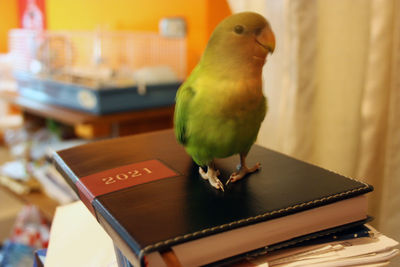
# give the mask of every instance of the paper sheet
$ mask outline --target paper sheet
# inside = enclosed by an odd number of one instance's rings
[[[344,241],[340,241],[317,245],[299,247],[292,249],[284,250],[260,257],[251,261],[256,266],[263,266],[267,261],[269,266],[284,267],[307,266],[323,267],[354,266],[370,266],[372,267],[385,266],[389,264],[389,260],[399,254],[399,249],[395,248],[400,244],[398,242],[380,233],[371,227],[367,225],[373,234],[372,237],[357,238]]]
[[[45,263],[45,267],[81,267],[111,267],[118,266],[116,260],[113,243],[111,239],[80,200],[79,201],[57,208],[55,216],[52,225],[50,236],[50,241]]]

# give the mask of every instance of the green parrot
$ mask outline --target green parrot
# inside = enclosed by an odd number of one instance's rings
[[[178,90],[176,97],[176,103],[174,117],[174,129],[176,137],[199,167],[199,172],[202,178],[207,179],[212,186],[224,192],[224,186],[218,178],[219,172],[214,163],[214,158],[224,158],[236,154],[240,154],[240,166],[237,171],[233,172],[226,184],[238,181],[248,174],[257,171],[261,167],[259,163],[252,167],[247,167],[245,160],[250,149],[256,139],[262,122],[267,112],[267,102],[262,90],[262,69],[268,54],[273,52],[275,47],[275,37],[267,20],[261,15],[251,12],[242,12],[227,17],[216,27],[198,64],[187,79]],[[201,167],[208,167],[206,171]]]

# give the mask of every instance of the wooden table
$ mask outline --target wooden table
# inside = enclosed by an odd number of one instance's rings
[[[0,98],[9,103],[18,107],[25,113],[39,117],[52,119],[67,125],[73,126],[76,135],[82,138],[90,139],[100,137],[112,136],[113,137],[171,128],[173,124],[173,116],[174,106],[142,110],[138,110],[102,115],[97,115],[64,107],[48,104],[26,98],[15,93],[4,91],[0,91]]]

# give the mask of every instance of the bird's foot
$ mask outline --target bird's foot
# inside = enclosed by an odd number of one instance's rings
[[[208,168],[206,173],[200,166],[199,168],[199,172],[202,178],[206,180],[208,180],[211,185],[212,186],[217,189],[220,190],[224,191],[224,187],[222,183],[218,178],[218,177],[220,174],[219,170],[215,170],[209,167]]]
[[[259,163],[258,163],[253,166],[254,167],[249,168],[245,165],[242,165],[238,171],[231,174],[230,178],[228,180],[225,185],[227,185],[230,183],[236,182],[237,181],[243,178],[248,174],[250,174],[257,171],[261,168],[261,164]]]

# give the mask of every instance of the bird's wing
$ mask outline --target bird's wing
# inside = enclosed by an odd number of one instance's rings
[[[175,112],[174,116],[175,134],[178,140],[181,144],[185,145],[187,141],[187,124],[189,109],[190,104],[195,94],[195,90],[192,88],[191,84],[188,80],[180,87],[177,93],[176,100]]]

